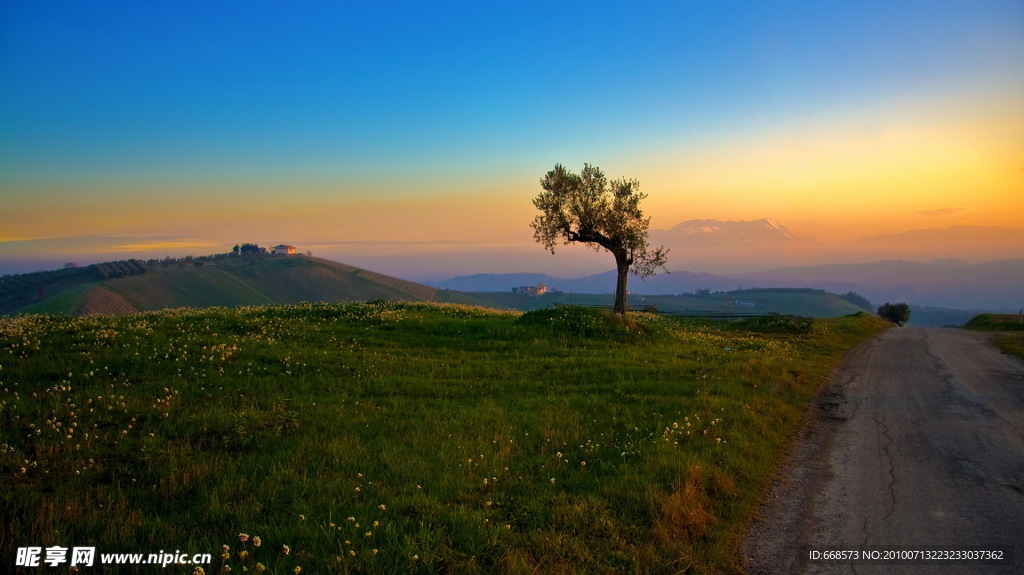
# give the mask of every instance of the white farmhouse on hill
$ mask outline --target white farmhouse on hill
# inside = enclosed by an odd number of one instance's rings
[[[274,247],[272,253],[277,254],[295,254],[297,249],[295,246],[282,244]]]

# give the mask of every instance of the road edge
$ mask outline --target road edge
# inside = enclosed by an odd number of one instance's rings
[[[740,549],[744,562],[746,575],[771,575],[779,573],[798,573],[801,569],[799,548],[813,528],[812,519],[817,495],[822,491],[832,475],[829,455],[838,429],[847,418],[846,412],[845,389],[855,376],[845,367],[851,358],[867,353],[880,339],[880,333],[850,349],[832,372],[811,401],[802,423],[792,438],[785,458],[775,471],[743,539]]]

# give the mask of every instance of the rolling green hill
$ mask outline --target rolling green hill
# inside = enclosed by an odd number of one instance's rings
[[[976,316],[967,322],[964,327],[971,329],[983,331],[1015,331],[1024,330],[1024,323],[1021,322],[1019,315],[1013,314],[998,314],[985,313]]]
[[[820,318],[841,316],[866,311],[841,296],[821,290],[797,288],[772,288],[741,290],[703,295],[629,295],[629,305],[631,309],[641,309],[653,306],[659,312],[677,315],[735,315],[778,313]],[[510,292],[469,292],[468,295],[496,307],[529,311],[556,304],[571,304],[587,306],[611,306],[613,295],[609,294],[574,294],[555,292],[534,297],[518,295]]]
[[[249,254],[241,256],[211,256],[206,258],[170,261],[152,261],[131,274],[113,274],[121,277],[107,277],[83,270],[72,275],[65,270],[36,274],[32,282],[4,279],[12,286],[23,286],[21,290],[9,288],[0,313],[40,313],[77,316],[90,314],[121,315],[135,312],[182,307],[204,308],[313,302],[333,302],[374,300],[443,302],[479,304],[474,298],[326,260],[300,255]]]

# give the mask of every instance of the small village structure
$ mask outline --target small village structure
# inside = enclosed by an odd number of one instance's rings
[[[293,255],[298,253],[298,247],[286,244],[281,244],[270,248],[252,243],[243,243],[235,246],[232,252],[237,255],[252,254],[272,254]]]

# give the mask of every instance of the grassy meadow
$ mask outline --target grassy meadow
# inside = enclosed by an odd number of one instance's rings
[[[760,318],[729,323],[634,314],[627,326],[595,311],[566,307],[522,313],[446,304],[382,302],[173,310],[116,317],[25,316],[0,319],[0,550],[28,546],[97,546],[97,553],[174,551],[214,555],[205,572],[299,573],[732,573],[743,567],[737,551],[743,531],[809,400],[846,349],[890,325],[864,314],[827,320]],[[193,567],[171,566],[160,572],[188,573]]]

